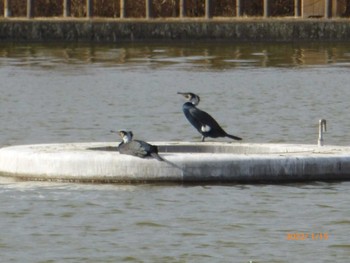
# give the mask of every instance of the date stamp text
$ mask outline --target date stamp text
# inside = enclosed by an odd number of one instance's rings
[[[293,233],[287,233],[286,236],[286,240],[295,241],[311,240],[318,241],[327,240],[329,239],[329,235],[327,232],[321,233],[314,233],[300,232],[297,232]]]

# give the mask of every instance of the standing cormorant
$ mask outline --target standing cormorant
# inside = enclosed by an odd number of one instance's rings
[[[178,92],[178,94],[182,95],[186,98],[187,102],[183,104],[183,111],[185,115],[188,120],[198,131],[198,132],[202,134],[202,143],[205,139],[207,137],[217,138],[218,137],[228,137],[235,140],[242,140],[241,138],[227,133],[221,127],[212,116],[196,107],[200,101],[200,97],[194,93],[186,92],[187,93]]]
[[[118,149],[119,153],[122,154],[130,155],[139,157],[144,158],[149,156],[154,158],[160,161],[165,161],[165,159],[164,159],[158,155],[158,147],[150,144],[144,141],[138,140],[133,140],[133,135],[132,131],[128,131],[120,130],[119,134],[123,141],[119,144]]]

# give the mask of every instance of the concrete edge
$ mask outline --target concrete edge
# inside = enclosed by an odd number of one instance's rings
[[[186,19],[182,20],[166,19],[128,19],[124,20],[116,19],[49,19],[38,18],[34,19],[0,19],[0,41],[17,41],[36,42],[59,41],[70,42],[74,41],[93,42],[107,42],[114,43],[118,42],[151,41],[166,41],[223,40],[240,42],[255,41],[274,41],[279,42],[302,41],[350,41],[350,24],[348,19],[306,19],[278,18],[264,19],[260,18],[248,19],[239,19],[235,18],[206,20],[202,19]]]
[[[115,143],[86,143],[27,145],[6,147],[0,149],[0,175],[25,180],[58,181],[100,183],[194,183],[198,184],[207,183],[270,183],[302,182],[313,181],[339,181],[350,180],[350,147],[332,146],[319,147],[315,145],[265,144],[230,143],[151,142],[162,147],[180,147],[174,151],[161,151],[160,155],[174,165],[152,159],[144,159],[120,154],[114,150]],[[230,147],[233,152],[229,152]],[[256,149],[256,153],[251,149]]]

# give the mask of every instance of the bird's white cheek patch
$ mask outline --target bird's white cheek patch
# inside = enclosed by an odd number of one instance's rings
[[[126,135],[124,135],[122,139],[123,139],[124,143],[127,143],[131,141],[132,139],[130,136]]]
[[[211,129],[211,127],[207,125],[203,125],[202,127],[201,125],[201,131],[204,132],[209,132]]]

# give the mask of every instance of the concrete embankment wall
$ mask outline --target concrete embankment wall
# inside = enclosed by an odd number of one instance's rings
[[[135,19],[131,20],[109,19],[61,19],[4,19],[0,20],[0,41],[69,41],[102,42],[142,41],[147,40],[153,41],[164,40],[217,40],[240,41],[328,41],[350,41],[350,20],[346,19],[295,19],[291,18],[283,19],[214,19],[210,20],[198,19],[176,20],[151,20]]]

